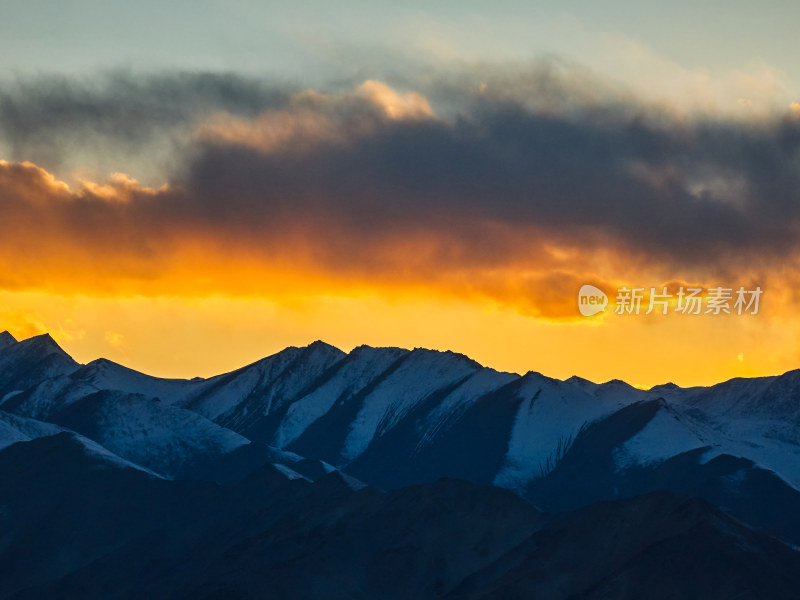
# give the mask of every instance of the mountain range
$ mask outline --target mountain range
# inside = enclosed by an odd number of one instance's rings
[[[575,376],[561,381],[532,371],[522,375],[498,372],[455,352],[361,346],[347,353],[322,342],[290,348],[229,373],[205,379],[180,380],[151,377],[105,359],[79,365],[47,334],[17,342],[7,331],[0,341],[0,598],[674,598],[800,598],[800,371],[691,388],[665,384],[644,391],[617,380],[597,384]]]

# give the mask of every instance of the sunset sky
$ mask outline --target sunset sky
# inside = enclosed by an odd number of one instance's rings
[[[360,344],[451,349],[497,369],[604,381],[618,377],[638,386],[708,384],[738,376],[774,375],[800,367],[800,62],[793,44],[800,15],[798,2],[559,2],[302,2],[295,5],[252,1],[106,2],[1,2],[0,60],[0,325],[19,339],[47,331],[80,362],[103,356],[151,374],[174,377],[208,376],[235,368],[289,346],[321,339],[347,351]],[[756,315],[615,315],[614,298],[621,287],[763,289]],[[593,284],[612,297],[606,314],[581,317],[577,295],[582,284]]]

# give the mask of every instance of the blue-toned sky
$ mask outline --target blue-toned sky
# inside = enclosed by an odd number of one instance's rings
[[[305,80],[310,76],[357,76],[366,69],[401,70],[403,60],[434,63],[442,61],[525,60],[547,54],[559,55],[637,85],[650,74],[637,68],[648,62],[658,71],[673,71],[712,78],[770,70],[789,87],[800,78],[800,65],[796,59],[796,25],[800,17],[800,5],[788,0],[771,0],[757,3],[738,0],[694,2],[682,0],[651,2],[602,1],[527,2],[502,0],[491,2],[311,2],[285,3],[242,1],[109,1],[65,0],[61,1],[3,2],[0,41],[3,73],[92,73],[98,68],[128,66],[139,69],[184,68],[271,73]]]

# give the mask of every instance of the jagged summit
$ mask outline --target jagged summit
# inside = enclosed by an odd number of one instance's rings
[[[18,343],[14,336],[7,331],[0,332],[0,350],[7,347]]]
[[[574,375],[564,380],[564,382],[569,384],[584,388],[597,386],[597,384],[589,380],[576,375]]]
[[[48,354],[56,353],[66,357],[69,357],[68,353],[62,349],[52,336],[48,333],[38,335],[28,338],[17,343],[19,348],[38,352]]]
[[[76,372],[76,376],[83,376],[84,374],[120,370],[131,371],[131,369],[104,357],[100,357],[87,363]]]
[[[607,381],[599,385],[598,387],[605,390],[611,389],[624,390],[632,390],[639,389],[634,386],[622,380],[616,378]]]
[[[416,356],[420,355],[425,356],[438,356],[456,361],[461,362],[474,368],[483,368],[483,365],[466,355],[461,353],[455,352],[451,350],[439,350],[420,347],[416,347],[411,351],[411,355]]]
[[[378,350],[393,351],[398,351],[409,352],[409,350],[403,348],[391,346],[374,346],[367,344],[361,344],[361,345],[354,347],[350,354],[364,352],[374,351]]]
[[[316,356],[320,357],[339,358],[345,357],[346,353],[332,345],[320,340],[317,340],[305,346],[288,346],[272,354],[259,359],[240,368],[230,373],[219,374],[215,377],[225,377],[234,373],[243,373],[253,368],[269,368],[273,365],[278,363],[297,360],[306,357]]]
[[[321,340],[316,340],[304,348],[310,350],[318,351],[322,350],[326,351],[333,352],[343,353],[343,351],[336,347]]]
[[[83,378],[96,375],[113,376],[143,377],[155,379],[160,379],[164,381],[188,381],[184,379],[165,379],[153,377],[142,373],[131,368],[106,358],[102,357],[87,363],[74,373],[74,378]]]
[[[47,380],[70,374],[80,367],[55,341],[49,334],[43,334],[6,346],[0,354],[0,402],[12,393],[18,393],[31,388]]]
[[[529,382],[535,382],[551,384],[559,384],[566,383],[556,379],[548,376],[538,371],[529,370],[522,376],[522,380]]]
[[[679,390],[680,386],[672,382],[667,382],[667,383],[655,385],[656,386],[651,387],[649,391],[657,393],[664,391],[672,391]]]

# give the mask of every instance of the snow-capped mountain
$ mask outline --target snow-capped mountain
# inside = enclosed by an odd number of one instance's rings
[[[151,377],[104,359],[79,366],[47,335],[20,341],[0,333],[0,566],[0,598],[105,598],[113,588],[119,597],[246,597],[269,585],[274,598],[346,598],[359,589],[362,597],[427,598],[545,597],[626,598],[652,597],[653,589],[668,589],[673,597],[727,598],[742,590],[755,590],[751,597],[798,598],[798,554],[788,544],[800,545],[800,371],[776,377],[733,380],[705,388],[681,388],[670,383],[642,391],[617,380],[599,384],[575,377],[562,381],[537,373],[501,373],[453,352],[360,346],[348,354],[321,342],[289,348],[233,372],[206,379],[180,380]]]
[[[127,460],[113,453],[90,438],[77,434],[66,428],[51,423],[47,423],[23,417],[0,411],[0,450],[19,442],[27,442],[37,439],[65,434],[70,436],[76,444],[80,445],[86,453],[100,457],[107,463],[121,467],[134,469],[148,473],[156,477],[160,476],[139,464]]]
[[[56,425],[22,417],[2,411],[0,411],[0,449],[4,448],[20,441],[30,441],[33,439],[55,435],[66,430]]]
[[[48,333],[17,342],[8,332],[4,332],[0,341],[0,402],[16,393],[27,389],[47,379],[71,373],[79,366],[66,352],[64,352]]]
[[[208,379],[176,380],[152,377],[103,359],[79,366],[47,335],[20,342],[0,335],[0,383],[6,391],[0,411],[75,431],[122,458],[168,478],[185,477],[231,481],[266,463],[280,464],[287,474],[316,479],[335,468],[366,483],[387,489],[453,477],[510,489],[540,506],[557,510],[663,489],[695,494],[733,508],[764,526],[775,526],[766,509],[753,500],[755,485],[765,485],[786,502],[800,500],[800,371],[774,377],[733,380],[706,388],[682,388],[669,384],[642,391],[617,380],[598,384],[576,377],[561,381],[533,372],[520,375],[493,371],[460,354],[420,349],[358,347],[348,354],[320,341],[303,348],[292,347],[237,370]],[[800,519],[787,518],[783,528],[786,535],[800,542]],[[25,439],[5,426],[5,439]]]
[[[179,405],[188,398],[194,398],[213,388],[218,378],[206,380],[174,380],[152,377],[104,359],[99,359],[86,365],[76,364],[48,335],[17,343],[9,334],[0,338],[7,341],[0,351],[0,361],[9,366],[8,381],[22,381],[12,374],[15,368],[25,372],[31,387],[8,393],[0,404],[0,447],[66,431],[81,434],[76,438],[91,443],[110,455],[165,478],[186,478],[225,481],[235,480],[266,463],[279,466],[287,477],[319,477],[333,470],[332,466],[258,443]],[[59,368],[36,370],[41,366],[49,367],[54,364]]]

